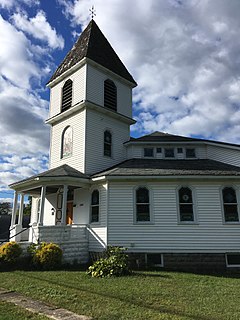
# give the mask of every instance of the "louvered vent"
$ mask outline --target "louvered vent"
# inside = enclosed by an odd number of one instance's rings
[[[72,105],[72,79],[71,81],[70,79],[66,81],[63,87],[62,94],[62,111],[64,111],[71,107]]]
[[[117,111],[117,90],[116,86],[112,80],[107,79],[104,83],[104,106],[113,110]]]

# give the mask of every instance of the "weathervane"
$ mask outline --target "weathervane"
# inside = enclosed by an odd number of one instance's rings
[[[94,19],[94,18],[96,15],[96,9],[95,11],[93,4],[91,9],[89,9],[90,13],[92,19]]]

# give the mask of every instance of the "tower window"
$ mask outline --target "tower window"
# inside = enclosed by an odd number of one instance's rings
[[[91,198],[91,223],[98,222],[99,222],[99,192],[98,190],[94,190],[92,193]]]
[[[115,111],[117,111],[117,90],[116,86],[112,80],[108,79],[104,81],[104,106],[111,109]]]
[[[62,134],[62,141],[61,154],[61,158],[68,157],[66,156],[71,156],[72,154],[73,141],[72,128],[69,126],[65,128]]]
[[[62,112],[68,109],[72,106],[72,80],[70,79],[68,79],[65,83],[62,90],[62,108],[61,110]]]
[[[112,135],[110,131],[106,130],[104,133],[104,156],[106,156],[111,157],[112,155]]]

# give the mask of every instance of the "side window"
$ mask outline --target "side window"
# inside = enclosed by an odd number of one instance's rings
[[[139,187],[136,191],[136,222],[150,222],[150,207],[149,194],[149,190],[145,187]]]
[[[117,111],[117,88],[115,84],[112,80],[108,79],[104,81],[104,106],[111,109],[115,111]]]
[[[144,148],[144,157],[154,157],[154,149],[152,148]]]
[[[111,157],[112,155],[112,135],[110,131],[106,130],[104,133],[104,156],[106,156]]]
[[[68,79],[65,83],[62,90],[62,103],[61,110],[62,112],[68,109],[72,106],[72,80],[70,79]]]
[[[73,155],[72,154],[73,144],[73,139],[72,128],[69,126],[63,130],[62,137],[61,154],[61,158],[62,158]]]
[[[182,222],[194,222],[194,210],[193,201],[192,190],[188,187],[182,187],[178,190],[179,210],[179,221]]]
[[[98,190],[94,190],[92,193],[91,198],[91,216],[90,221],[91,223],[98,222],[99,222],[99,192]]]
[[[186,158],[196,158],[196,153],[194,148],[186,148]]]
[[[175,156],[174,152],[174,148],[165,148],[164,150],[164,154],[165,158],[174,158]]]
[[[222,189],[222,196],[223,202],[224,216],[225,222],[239,222],[238,205],[237,201],[236,192],[234,188],[232,187],[226,187]]]

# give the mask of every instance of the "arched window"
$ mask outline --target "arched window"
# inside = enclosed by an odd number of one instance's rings
[[[149,190],[145,187],[139,187],[136,191],[136,222],[145,222],[150,221],[150,209],[149,194]]]
[[[106,156],[111,157],[112,155],[112,135],[110,131],[106,130],[104,133],[104,156]]]
[[[69,126],[65,128],[62,134],[62,141],[61,158],[62,158],[73,155],[72,154],[73,142],[72,128]]]
[[[238,206],[237,200],[236,193],[235,189],[232,187],[226,187],[222,189],[222,194],[223,202],[224,214],[225,222],[237,222],[239,221]]]
[[[179,206],[179,216],[180,222],[194,222],[194,214],[193,203],[192,190],[188,187],[182,187],[178,190]]]
[[[104,106],[113,110],[117,111],[117,88],[113,81],[109,79],[106,79],[104,83]]]
[[[61,110],[62,112],[68,109],[72,106],[72,80],[70,79],[68,79],[65,83],[62,90],[62,106]]]
[[[95,222],[99,222],[99,192],[98,190],[94,190],[92,193],[91,198],[91,220],[90,218],[91,223]]]

